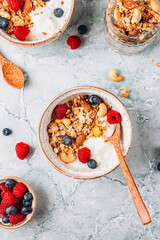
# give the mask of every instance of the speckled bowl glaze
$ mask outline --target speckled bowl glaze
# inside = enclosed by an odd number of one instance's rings
[[[0,183],[2,183],[6,181],[4,180],[11,179],[12,179],[18,182],[22,182],[32,194],[33,195],[33,199],[32,206],[31,206],[33,210],[32,213],[31,213],[25,217],[27,218],[23,219],[25,220],[17,224],[12,226],[10,225],[3,225],[0,221],[0,226],[1,228],[10,229],[16,229],[23,226],[30,221],[33,216],[35,212],[37,203],[36,198],[35,192],[34,191],[30,185],[30,184],[27,183],[27,182],[20,178],[11,176],[6,177],[0,178]]]
[[[71,0],[71,7],[70,12],[68,18],[67,18],[65,23],[61,29],[51,37],[49,38],[44,39],[46,40],[36,41],[21,41],[15,38],[10,36],[10,35],[5,32],[5,30],[0,29],[0,38],[12,44],[25,47],[31,47],[35,46],[42,45],[46,44],[55,40],[65,31],[69,24],[72,18],[75,6],[75,0]]]
[[[125,157],[129,151],[131,145],[132,137],[132,126],[130,117],[128,112],[125,107],[120,100],[111,93],[103,89],[97,87],[89,86],[82,86],[73,88],[61,93],[54,98],[49,104],[44,111],[42,115],[39,123],[38,136],[41,149],[51,165],[57,170],[66,175],[74,178],[81,179],[91,179],[100,177],[105,175],[109,173],[119,166],[118,162],[114,163],[110,168],[106,169],[102,167],[98,167],[95,169],[90,169],[83,171],[73,167],[72,165],[64,163],[53,151],[52,147],[49,143],[49,139],[47,131],[47,127],[50,121],[52,113],[54,109],[57,105],[62,104],[78,95],[87,95],[96,94],[101,98],[107,103],[112,106],[114,110],[119,111],[122,117],[122,123],[121,121],[122,131],[122,152]]]

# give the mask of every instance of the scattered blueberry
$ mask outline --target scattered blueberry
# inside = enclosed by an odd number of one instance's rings
[[[25,215],[27,215],[31,213],[32,212],[32,208],[31,207],[27,207],[23,206],[21,209],[21,213]]]
[[[63,135],[62,142],[64,145],[71,145],[72,143],[72,138],[70,136],[66,135],[64,137]]]
[[[3,29],[8,27],[9,25],[9,23],[8,19],[4,18],[5,17],[0,17],[0,28]]]
[[[2,218],[2,223],[5,224],[10,223],[9,218],[7,215]]]
[[[33,199],[33,197],[31,193],[29,192],[27,192],[23,197],[23,198],[25,201],[29,201]]]
[[[32,200],[28,201],[27,201],[23,199],[22,203],[23,205],[23,206],[27,207],[31,207],[32,203]]]
[[[160,161],[157,166],[157,168],[160,172]]]
[[[64,13],[64,11],[60,8],[56,8],[54,11],[54,15],[59,18],[60,17],[62,17]]]
[[[13,188],[15,184],[15,180],[11,179],[7,179],[5,182],[5,186],[9,188]]]
[[[95,169],[97,166],[97,164],[95,160],[91,159],[87,162],[88,167],[92,169]]]
[[[93,95],[89,96],[89,102],[91,105],[95,105],[99,103],[99,97],[96,95]]]
[[[17,211],[17,210],[15,206],[11,206],[6,209],[6,213],[9,215],[14,215]]]
[[[87,27],[84,25],[80,25],[78,28],[78,30],[79,34],[83,35],[87,33]]]
[[[7,128],[4,128],[2,131],[3,135],[6,136],[10,135],[11,134],[11,130]]]

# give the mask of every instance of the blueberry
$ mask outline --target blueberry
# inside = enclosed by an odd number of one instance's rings
[[[2,218],[2,222],[3,224],[7,224],[10,223],[9,218],[7,215]]]
[[[71,145],[72,143],[72,138],[70,136],[66,135],[64,137],[63,135],[62,142],[64,145]]]
[[[5,186],[9,188],[13,188],[15,184],[15,180],[11,179],[7,179],[5,182]]]
[[[32,200],[28,201],[27,201],[23,199],[22,203],[23,205],[23,206],[27,207],[31,207],[32,203]]]
[[[32,208],[31,207],[27,207],[23,206],[21,209],[21,213],[25,215],[27,215],[31,213],[32,212]]]
[[[33,199],[33,197],[31,193],[29,192],[27,192],[23,197],[23,198],[25,201],[29,201]]]
[[[5,17],[0,17],[0,28],[3,29],[7,28],[9,26],[9,22],[8,19],[4,18]]]
[[[91,105],[95,105],[99,103],[99,97],[96,95],[93,95],[89,96],[89,102]]]
[[[54,11],[54,15],[59,18],[60,17],[62,17],[64,13],[64,11],[60,8],[56,8]]]
[[[7,128],[4,128],[2,131],[3,135],[6,136],[10,135],[11,134],[11,130]]]
[[[157,166],[157,168],[160,172],[160,161]]]
[[[47,2],[51,0],[42,0],[43,2]]]
[[[88,167],[92,169],[95,169],[97,166],[97,164],[95,160],[91,159],[87,162]]]
[[[9,215],[14,215],[17,211],[17,210],[15,206],[11,206],[6,209],[6,213]]]
[[[80,25],[78,28],[78,30],[79,34],[83,35],[87,33],[87,27],[84,25]]]

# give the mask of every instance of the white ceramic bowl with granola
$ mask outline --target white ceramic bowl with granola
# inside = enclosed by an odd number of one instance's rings
[[[117,97],[105,90],[100,88],[89,86],[83,86],[81,87],[75,87],[64,92],[55,97],[49,104],[44,111],[40,120],[38,132],[40,146],[42,151],[52,166],[62,173],[71,177],[82,179],[90,179],[100,177],[107,174],[115,169],[119,164],[119,162],[112,144],[107,139],[112,135],[115,129],[116,123],[121,122],[122,133],[121,136],[121,143],[123,155],[126,156],[130,148],[132,139],[132,126],[129,114],[125,107]]]
[[[15,0],[0,0],[0,37],[5,40],[9,41],[11,43],[22,46],[31,46],[44,44],[54,40],[58,38],[62,34],[69,24],[71,20],[73,13],[75,5],[75,0]]]

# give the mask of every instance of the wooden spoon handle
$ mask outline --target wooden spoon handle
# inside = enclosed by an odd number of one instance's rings
[[[118,151],[115,149],[117,153],[117,155],[119,159],[120,165],[121,167],[126,181],[132,197],[134,203],[140,218],[143,224],[144,225],[145,225],[151,222],[151,219],[147,209],[145,205],[139,192],[131,174],[126,162],[122,154],[118,149]]]

